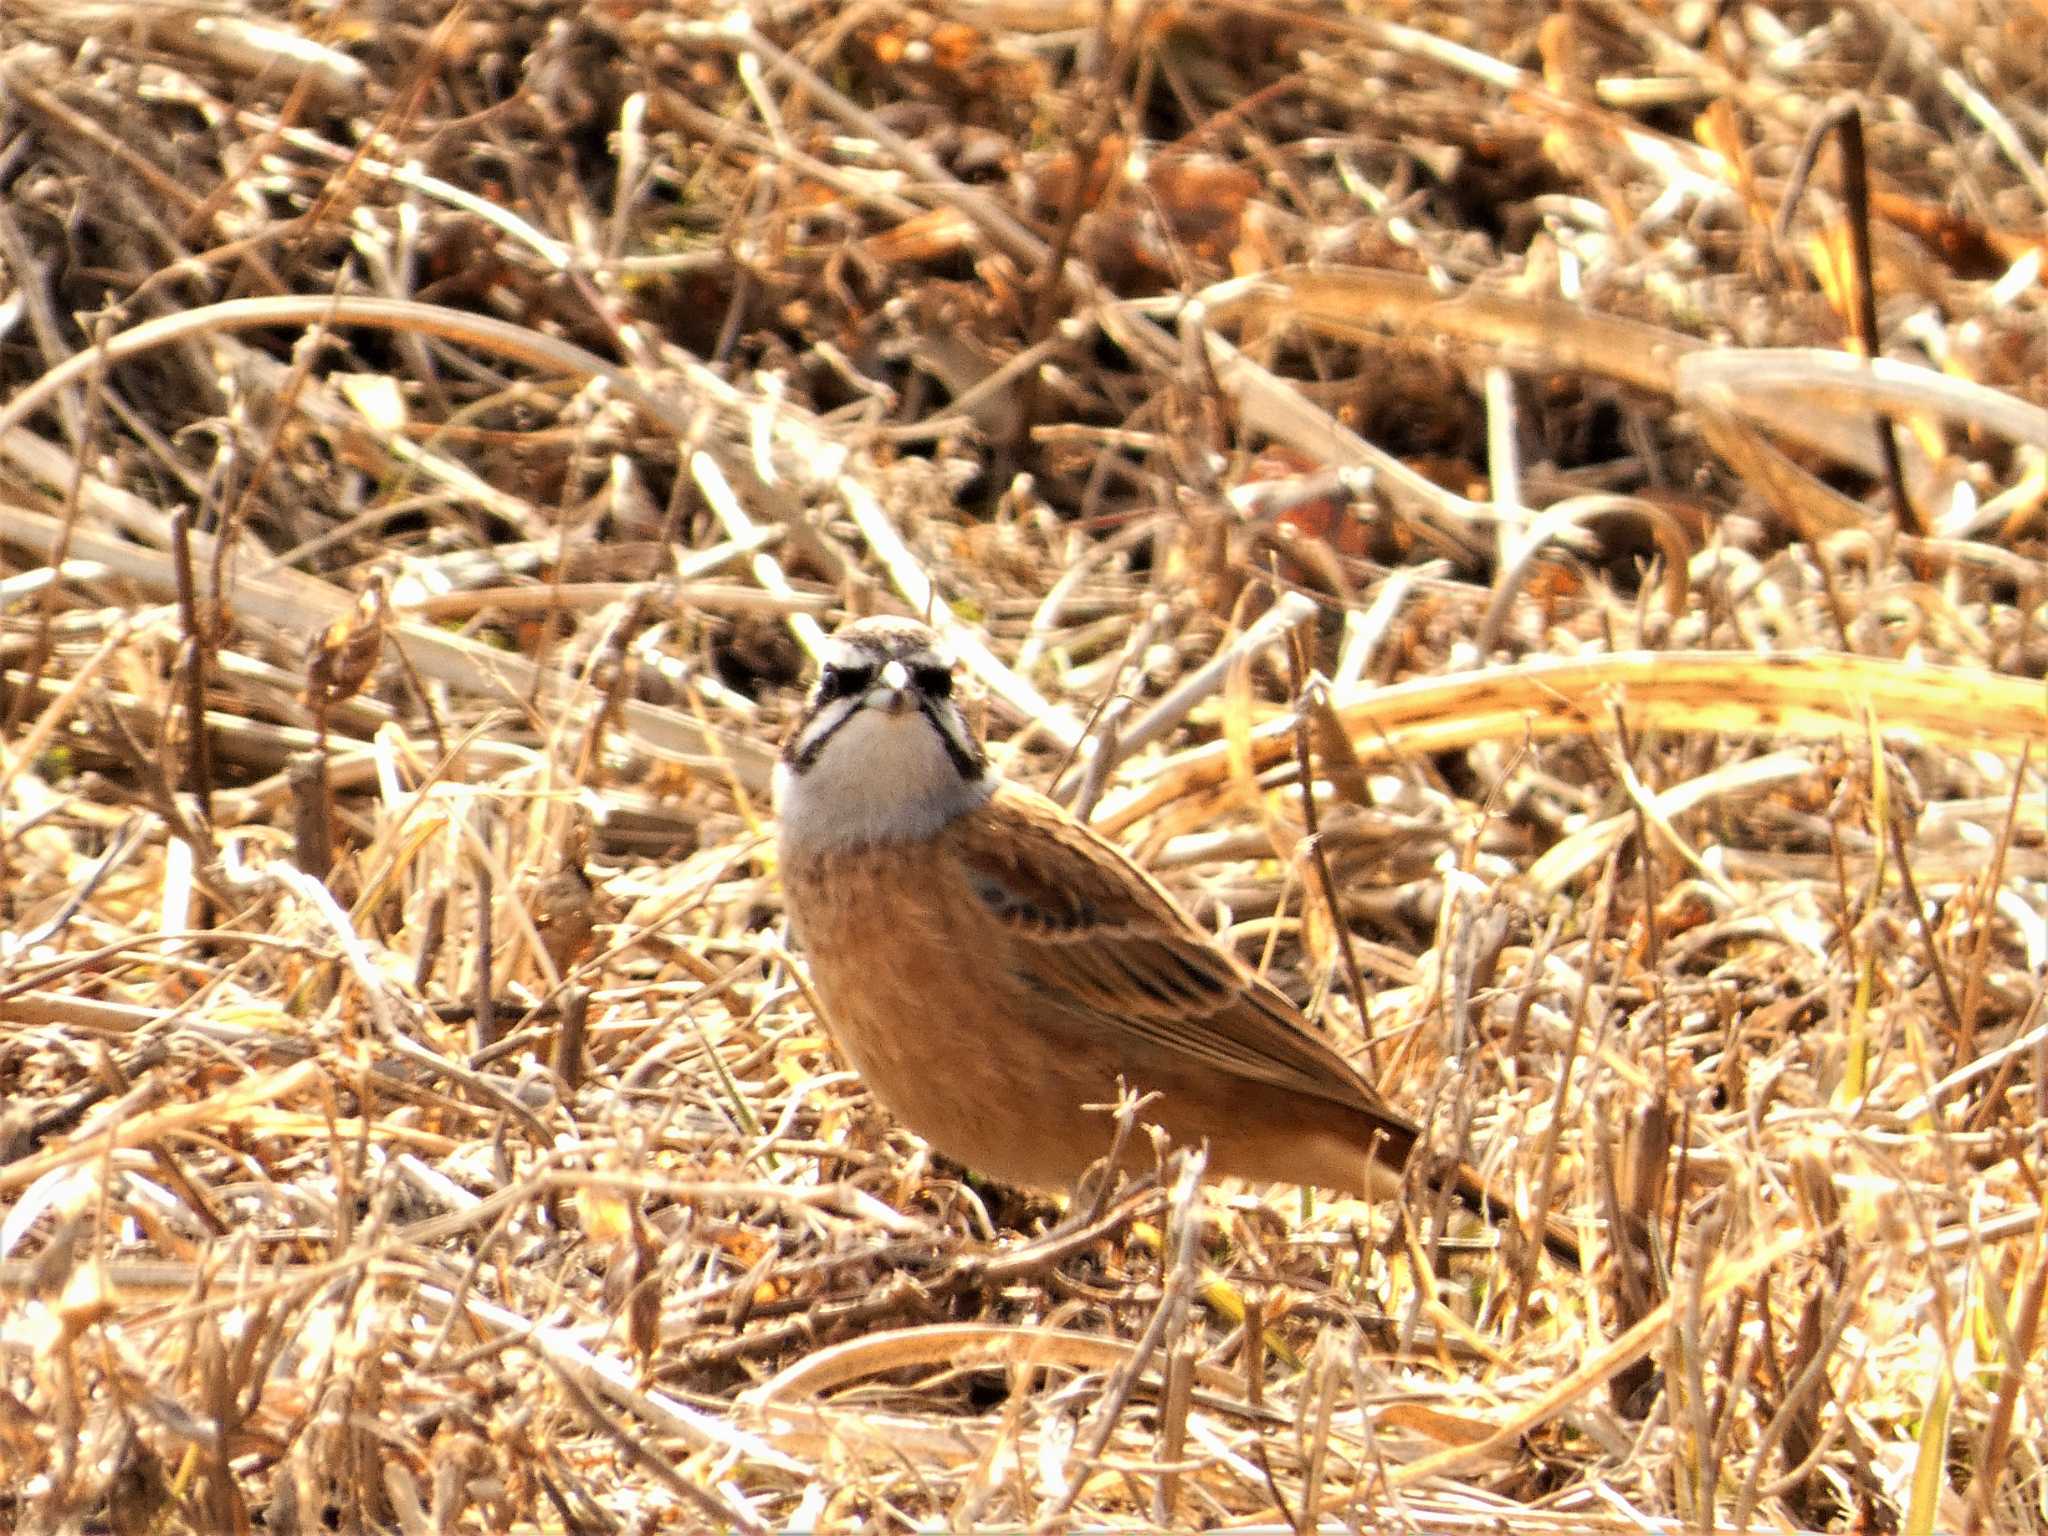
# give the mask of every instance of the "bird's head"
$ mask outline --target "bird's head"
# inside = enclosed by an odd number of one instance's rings
[[[821,653],[819,673],[801,719],[785,744],[776,773],[776,799],[784,851],[906,841],[932,836],[953,818],[983,802],[993,787],[983,752],[954,698],[955,665],[930,627],[909,619],[880,617],[849,622],[832,635]]]

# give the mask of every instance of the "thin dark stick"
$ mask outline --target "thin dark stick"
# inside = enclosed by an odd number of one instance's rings
[[[1354,1004],[1366,1042],[1367,1062],[1376,1080],[1380,1071],[1375,1042],[1365,1027],[1368,998],[1335,881],[1322,842],[1315,800],[1315,778],[1311,748],[1307,694],[1310,686],[1306,640],[1301,629],[1290,632],[1288,652],[1295,703],[1295,742],[1306,842]]]
[[[324,750],[295,753],[286,764],[286,777],[291,793],[293,834],[292,857],[295,867],[323,883],[331,872],[333,843],[331,809]]]
[[[205,697],[210,655],[211,626],[200,614],[191,551],[189,510],[182,507],[172,514],[170,529],[177,598],[184,635],[180,673],[187,723],[185,790],[194,797],[202,824],[212,826],[213,769],[210,734],[205,719]]]
[[[414,988],[425,997],[445,939],[448,897],[445,888],[429,900],[424,918],[414,971]]]
[[[1899,822],[1898,812],[1895,805],[1887,819],[1887,830],[1904,889],[1917,927],[1923,939],[1942,1001],[1952,1027],[1952,1034],[1959,1052],[1963,1044],[1965,1020],[1948,973],[1948,968],[1939,949],[1910,865]]]
[[[1570,1033],[1563,1058],[1557,1069],[1557,1082],[1539,1156],[1532,1225],[1525,1225],[1518,1270],[1515,1276],[1509,1331],[1511,1337],[1518,1326],[1532,1289],[1542,1245],[1539,1237],[1531,1241],[1549,1212],[1557,1177],[1557,1153],[1565,1121],[1565,1108],[1572,1079],[1572,1069],[1581,1052],[1596,986],[1595,973],[1608,929],[1617,874],[1618,852],[1610,852],[1596,891],[1593,916],[1586,930],[1587,958],[1574,1004]],[[1611,1228],[1608,1245],[1619,1250],[1626,1234]]]
[[[98,429],[104,415],[103,395],[107,364],[105,354],[113,317],[111,312],[100,315],[96,323],[94,367],[88,378],[83,427],[74,459],[75,468],[67,487],[60,532],[47,559],[53,577],[39,596],[35,634],[23,666],[24,682],[10,702],[1,731],[11,736],[25,715],[30,702],[37,694],[54,647],[54,622],[60,598],[63,566],[67,563]]]
[[[1996,848],[1979,888],[1981,904],[1988,909],[1995,900],[1996,892],[2003,887],[2033,746],[2031,740],[2023,743],[2020,758],[2014,768],[2012,789]],[[1965,968],[1965,988],[1961,1014],[1958,1056],[1966,1061],[1974,1058],[1976,1021],[1979,1016],[1993,924],[1981,922]]]
[[[492,920],[494,883],[488,863],[480,858],[473,862],[478,905],[478,952],[472,1050],[482,1051],[496,1042],[499,1036],[493,991]]]
[[[1869,179],[1859,105],[1847,99],[1826,110],[1813,122],[1792,170],[1772,235],[1782,242],[1792,213],[1803,192],[1823,140],[1832,129],[1842,145],[1842,194],[1846,203],[1855,283],[1854,324],[1866,357],[1875,361],[1880,351],[1870,237]],[[1923,537],[1931,534],[1908,495],[1893,420],[1884,411],[1875,414],[1876,434],[1895,515],[1901,528]]]
[[[565,1094],[573,1096],[582,1083],[585,1071],[585,1052],[590,991],[586,986],[572,985],[563,989],[560,1000],[560,1019],[554,1042],[551,1066],[561,1083]]]
[[[391,649],[395,653],[425,716],[437,750],[444,764],[450,756],[448,741],[443,725],[424,680],[417,671],[399,637],[394,633],[391,638]]]

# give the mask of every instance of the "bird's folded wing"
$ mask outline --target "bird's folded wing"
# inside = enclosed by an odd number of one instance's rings
[[[1111,845],[1080,827],[1042,797],[1005,785],[1003,816],[960,818],[949,831],[973,894],[998,921],[1010,940],[1012,971],[1046,1002],[1142,1056],[1212,1068],[1340,1103],[1386,1121],[1389,1130],[1412,1138],[1414,1130],[1334,1049],[1313,1035],[1293,1004],[1212,942],[1160,887]]]

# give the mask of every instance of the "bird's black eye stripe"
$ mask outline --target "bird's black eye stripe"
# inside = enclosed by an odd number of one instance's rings
[[[818,691],[822,701],[848,697],[865,691],[872,683],[877,669],[871,665],[828,666],[821,674]]]
[[[922,693],[934,698],[941,699],[949,698],[953,687],[953,678],[950,668],[936,665],[927,665],[915,668],[911,676],[915,685]]]

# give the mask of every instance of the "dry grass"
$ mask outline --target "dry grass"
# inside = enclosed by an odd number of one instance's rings
[[[2048,1529],[2042,1021],[2048,322],[2048,15],[2038,5],[1407,7],[756,6],[754,16],[625,2],[202,7],[2,2],[0,693],[0,1525],[25,1532],[1266,1527],[1444,1530]],[[1450,1152],[1579,1223],[1594,1261],[1580,1277],[1437,1213],[1196,1184],[1185,1158],[1069,1217],[932,1161],[835,1063],[783,943],[764,792],[818,624],[890,607],[951,624],[1007,770],[1067,795],[1301,998]],[[1830,139],[1803,177],[1801,143],[1836,100],[1858,105],[1866,179]],[[1862,202],[1875,304],[1856,302]]]

